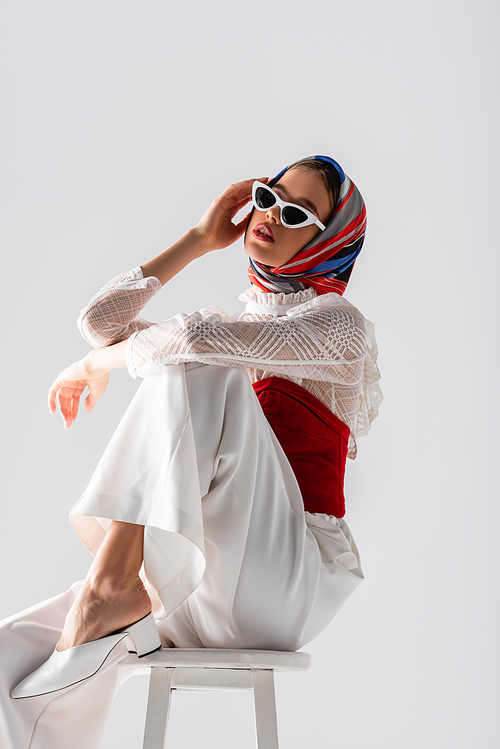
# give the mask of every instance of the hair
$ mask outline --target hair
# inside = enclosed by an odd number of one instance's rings
[[[298,168],[317,173],[322,178],[327,190],[329,196],[332,212],[333,212],[337,204],[341,186],[340,177],[338,172],[335,167],[327,162],[316,159],[305,158],[291,165],[287,172]]]

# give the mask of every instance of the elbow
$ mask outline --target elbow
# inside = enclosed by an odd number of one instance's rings
[[[78,328],[84,339],[94,348],[100,348],[108,346],[118,342],[124,337],[119,334],[123,332],[122,326],[112,326],[104,324],[103,318],[95,319],[91,312],[86,314],[81,314],[77,321]]]

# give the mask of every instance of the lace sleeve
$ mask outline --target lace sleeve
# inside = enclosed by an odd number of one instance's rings
[[[356,316],[355,309],[320,307],[301,314],[287,315],[264,321],[235,320],[226,322],[217,314],[204,318],[202,313],[182,314],[137,332],[130,337],[126,349],[127,368],[132,377],[145,377],[154,366],[196,360],[208,364],[269,370],[277,374],[354,386],[361,382],[366,351],[364,318]]]
[[[356,415],[352,431],[356,438],[367,435],[370,429],[372,423],[379,414],[379,409],[383,399],[383,394],[379,383],[380,379],[380,372],[377,364],[378,352],[378,347],[376,341],[374,324],[368,320],[365,320],[366,328],[366,355],[364,363],[362,380]]]
[[[81,312],[77,322],[78,327],[86,341],[96,348],[110,345],[126,339],[132,334],[153,324],[138,316],[140,312],[150,300],[162,287],[160,281],[154,276],[144,278],[141,267],[140,265],[127,273],[116,276],[101,289]]]

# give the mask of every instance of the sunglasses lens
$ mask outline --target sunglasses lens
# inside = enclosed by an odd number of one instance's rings
[[[285,225],[290,226],[299,226],[306,222],[309,218],[307,214],[297,206],[288,205],[282,208],[281,216]],[[269,188],[262,186],[258,186],[255,192],[255,204],[259,210],[266,210],[276,205],[276,199],[274,194]]]
[[[266,210],[271,207],[275,205],[275,199],[273,194],[268,190],[264,187],[258,187],[255,193],[255,201],[257,205],[260,210]]]
[[[294,226],[299,225],[305,222],[308,218],[307,214],[299,208],[295,207],[287,206],[283,209],[282,214],[283,220],[289,225]]]

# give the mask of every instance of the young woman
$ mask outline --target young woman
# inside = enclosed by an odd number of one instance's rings
[[[80,314],[79,330],[96,349],[58,375],[48,394],[51,414],[58,403],[66,428],[76,419],[81,395],[88,388],[85,406],[89,413],[106,389],[111,369],[126,366],[132,376],[144,378],[84,493],[71,512],[71,523],[95,557],[86,578],[64,593],[0,624],[1,669],[0,684],[2,749],[68,746],[68,735],[76,749],[99,746],[115,688],[128,675],[120,662],[130,649],[142,655],[161,647],[204,647],[296,650],[321,633],[363,578],[358,551],[344,519],[343,479],[346,456],[355,457],[356,437],[366,433],[381,401],[373,327],[342,295],[364,240],[366,212],[360,192],[333,159],[315,155],[290,165],[273,179],[247,180],[230,186],[210,207],[196,227],[154,259],[109,282]],[[184,267],[206,253],[229,246],[244,233],[251,288],[239,297],[247,308],[232,317],[216,307],[153,324],[138,316],[145,304]],[[232,218],[252,199],[252,213],[235,225]]]

